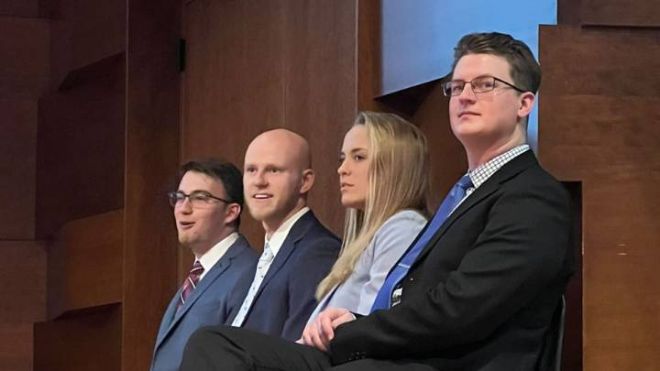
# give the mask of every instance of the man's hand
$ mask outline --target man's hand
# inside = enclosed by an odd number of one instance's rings
[[[298,342],[306,345],[315,347],[322,351],[327,352],[330,341],[334,338],[334,329],[344,323],[355,320],[355,316],[349,311],[343,308],[328,308],[320,313],[314,321],[304,329],[302,337]]]

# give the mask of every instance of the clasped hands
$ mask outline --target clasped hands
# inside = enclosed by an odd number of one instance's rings
[[[304,330],[301,338],[296,342],[298,343],[314,347],[327,353],[330,341],[334,338],[334,330],[341,324],[352,321],[356,319],[355,315],[346,309],[342,308],[328,308],[320,313]]]

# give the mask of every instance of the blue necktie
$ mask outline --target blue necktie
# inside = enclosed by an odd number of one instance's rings
[[[451,213],[465,196],[467,189],[474,186],[468,175],[464,175],[452,188],[439,207],[434,216],[427,226],[423,233],[413,246],[409,248],[396,265],[389,273],[377,295],[373,305],[371,311],[390,308],[394,290],[407,274],[408,270],[418,255],[431,239]]]

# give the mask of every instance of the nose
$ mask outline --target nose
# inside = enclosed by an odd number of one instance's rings
[[[347,175],[349,171],[346,159],[345,159],[341,161],[340,165],[337,170],[337,172],[340,176],[343,175]]]
[[[189,214],[192,213],[193,208],[189,197],[185,197],[184,199],[179,202],[175,205],[175,213]]]
[[[263,187],[267,186],[268,183],[264,171],[255,171],[252,177],[252,181],[255,186],[259,187]]]
[[[471,82],[466,82],[461,92],[458,96],[458,97],[461,102],[468,101],[476,101],[476,95],[473,90]]]

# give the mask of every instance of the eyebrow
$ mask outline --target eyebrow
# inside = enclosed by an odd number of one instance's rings
[[[202,189],[195,189],[186,194],[190,195],[198,192],[211,193],[211,191]],[[185,193],[187,193],[182,190],[181,189],[177,189],[177,192]]]
[[[484,77],[489,77],[498,78],[490,74],[482,74],[475,77],[470,80],[460,79],[453,79],[453,78],[449,81],[460,81],[465,82],[473,80]]]
[[[361,151],[365,151],[369,150],[367,148],[359,147],[357,148],[351,149],[349,152],[349,154],[355,153]],[[345,154],[344,151],[340,151],[340,156]]]

